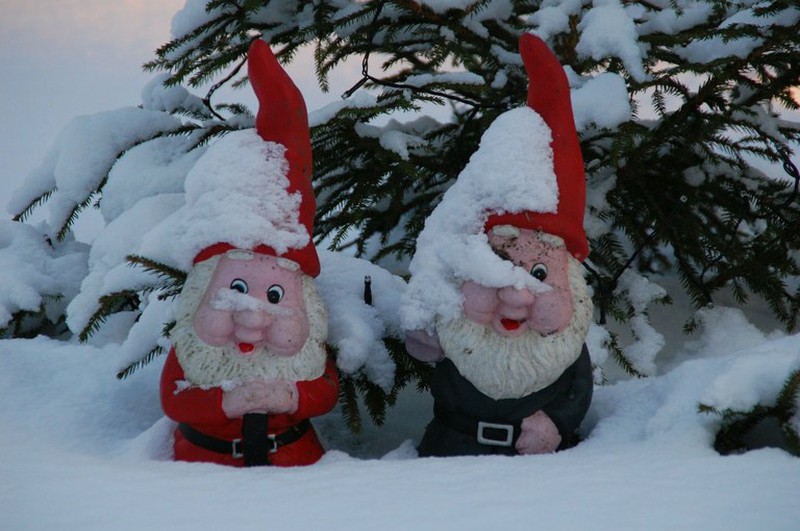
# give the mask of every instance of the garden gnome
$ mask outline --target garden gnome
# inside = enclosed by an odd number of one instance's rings
[[[573,118],[568,83],[563,69],[544,41],[528,33],[520,40],[520,51],[530,81],[527,106],[502,113],[487,130],[465,169],[427,220],[410,267],[412,277],[401,308],[408,352],[417,359],[435,363],[430,386],[434,401],[434,415],[418,447],[419,456],[502,454],[507,455],[548,453],[571,446],[591,400],[593,385],[591,362],[585,344],[593,306],[580,268],[589,251],[583,226],[585,187],[583,163]]]
[[[311,238],[315,201],[310,179],[311,149],[304,100],[265,42],[257,39],[248,51],[249,80],[260,102],[255,129],[231,132],[213,144],[186,176],[185,239],[178,244],[191,250],[193,259],[176,311],[176,326],[170,333],[173,346],[164,365],[161,381],[161,402],[166,415],[179,424],[174,434],[175,460],[211,462],[235,466],[277,465],[282,466],[314,464],[325,453],[308,419],[331,411],[338,396],[338,375],[326,352],[327,312],[314,284],[321,267]]]

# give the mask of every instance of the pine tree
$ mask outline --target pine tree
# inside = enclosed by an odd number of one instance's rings
[[[590,187],[590,206],[594,224],[590,267],[601,312],[627,322],[636,312],[635,305],[617,289],[620,274],[628,268],[651,277],[674,271],[698,308],[714,303],[715,295],[728,289],[743,305],[753,294],[763,298],[789,330],[796,328],[800,297],[795,280],[800,271],[792,250],[798,246],[796,202],[779,169],[784,163],[791,178],[799,177],[790,160],[791,144],[798,139],[797,126],[777,115],[778,108],[798,109],[790,88],[798,83],[796,10],[783,2],[630,2],[593,7],[589,2],[565,7],[546,2],[513,2],[504,11],[493,1],[457,2],[373,1],[338,7],[338,3],[283,4],[282,18],[260,2],[208,2],[208,23],[163,47],[149,67],[174,72],[169,82],[198,85],[242,58],[251,34],[283,46],[287,59],[303,44],[313,42],[321,86],[343,59],[363,57],[363,76],[345,96],[373,88],[374,100],[357,99],[314,128],[315,182],[321,205],[318,217],[318,240],[329,239],[335,247],[354,246],[358,253],[376,261],[391,255],[401,259],[413,253],[415,239],[431,209],[474,152],[483,131],[500,112],[523,103],[527,82],[517,56],[517,41],[522,31],[533,30],[547,37],[562,60],[584,84],[606,72],[623,78],[635,112],[629,119],[610,127],[590,122],[580,131]],[[374,123],[397,112],[430,108],[430,104],[450,106],[451,119],[442,123],[428,118],[378,126]],[[617,51],[592,45],[600,19],[617,21],[615,29],[630,36],[617,38]],[[771,176],[756,168],[757,159],[774,164]],[[626,37],[639,46],[626,49]],[[632,371],[636,371],[636,360],[628,360]]]
[[[241,68],[251,39],[264,38],[287,63],[304,47],[313,47],[317,77],[323,89],[342,62],[353,57],[362,60],[362,75],[341,100],[311,122],[317,198],[316,240],[335,249],[349,248],[371,261],[408,260],[428,214],[468,161],[488,125],[503,111],[524,104],[527,82],[516,48],[521,33],[532,30],[547,40],[569,71],[574,90],[623,86],[632,112],[623,116],[595,112],[579,129],[589,191],[587,226],[592,250],[587,264],[601,325],[609,319],[627,327],[636,343],[654,328],[646,317],[649,302],[668,302],[674,294],[651,288],[643,299],[636,286],[675,274],[697,309],[731,293],[742,305],[755,296],[763,299],[789,331],[797,328],[800,305],[800,275],[797,190],[799,177],[791,156],[800,136],[800,127],[780,113],[798,108],[800,8],[785,1],[653,0],[604,3],[488,0],[452,2],[397,0],[289,2],[285,1],[213,0],[186,5],[194,15],[144,68],[163,73],[164,86],[151,89],[157,100],[149,109],[165,118],[159,130],[117,146],[87,197],[71,199],[72,209],[49,231],[54,247],[69,235],[71,224],[86,206],[111,200],[107,175],[134,149],[160,139],[177,139],[184,157],[196,157],[215,136],[252,125],[252,112],[240,104],[214,102],[220,87],[247,83]],[[127,262],[144,268],[141,283],[99,295],[95,313],[70,327],[84,338],[113,313],[130,308],[143,312],[153,298],[169,299],[180,285],[182,273],[132,255]],[[631,374],[650,375],[657,352],[638,353],[612,332],[607,341],[614,357]],[[37,186],[19,211],[17,221],[45,202],[62,201],[57,187]],[[191,95],[184,86],[196,91],[208,86],[203,97]],[[158,352],[155,335],[145,357]],[[686,330],[697,325],[687,314]],[[383,398],[373,401],[378,416]],[[180,189],[180,174],[172,185]]]

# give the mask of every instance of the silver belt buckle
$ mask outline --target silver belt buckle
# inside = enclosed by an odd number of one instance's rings
[[[512,445],[514,430],[513,425],[492,423],[478,421],[477,442],[481,444],[492,446],[510,447]],[[505,431],[505,440],[491,439],[484,437],[484,429],[493,429]]]
[[[242,438],[232,440],[232,457],[235,459],[242,458],[244,455],[241,446]]]
[[[277,452],[279,446],[275,434],[268,434],[267,437],[270,444],[268,448],[268,453],[272,454]]]
[[[232,457],[236,459],[241,458],[244,456],[242,449],[242,438],[232,440]],[[276,439],[276,435],[272,434],[268,434],[267,437],[269,444],[267,450],[270,454],[278,452],[279,445]]]

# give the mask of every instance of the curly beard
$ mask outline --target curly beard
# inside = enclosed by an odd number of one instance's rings
[[[310,326],[310,334],[302,348],[296,355],[288,357],[275,355],[265,347],[260,347],[246,357],[239,354],[237,347],[233,344],[220,347],[210,346],[198,338],[194,330],[193,319],[220,257],[214,257],[196,265],[190,272],[186,280],[177,309],[176,325],[170,335],[187,383],[205,388],[218,387],[229,389],[246,381],[261,379],[279,379],[293,382],[317,379],[324,373],[327,357],[325,345],[327,337],[327,312],[323,302],[316,289],[313,279],[304,276],[302,280],[303,293]]]
[[[577,261],[570,258],[569,267],[569,277],[574,311],[570,323],[563,331],[544,336],[532,330],[519,337],[507,337],[498,333],[490,326],[480,325],[462,315],[450,321],[437,323],[438,336],[446,357],[452,361],[462,375],[481,392],[494,400],[519,398],[540,390],[554,383],[567,368],[575,362],[580,355],[589,327],[593,306]]]

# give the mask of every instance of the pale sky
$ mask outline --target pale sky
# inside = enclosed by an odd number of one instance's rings
[[[29,171],[37,166],[60,131],[72,117],[139,103],[141,87],[152,76],[142,72],[140,66],[151,57],[152,50],[168,39],[172,14],[183,6],[185,0],[0,0],[3,15],[0,19],[0,165],[0,198],[4,215],[10,193],[19,186]]]
[[[142,86],[155,75],[142,72],[141,65],[152,58],[154,50],[169,39],[171,18],[185,4],[185,0],[0,0],[3,15],[0,19],[0,208],[5,218],[6,205],[12,191],[19,187],[28,173],[38,165],[60,131],[72,117],[139,104]],[[359,78],[360,65],[355,61],[342,81],[332,80],[332,92],[324,96],[317,87],[309,64],[292,65],[287,69],[305,96],[309,110],[314,110],[335,99]],[[240,101],[253,102],[244,88]]]

